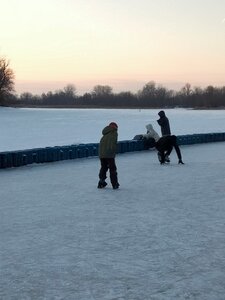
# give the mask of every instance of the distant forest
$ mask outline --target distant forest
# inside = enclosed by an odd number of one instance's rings
[[[192,87],[188,82],[178,91],[170,90],[160,85],[156,85],[155,81],[151,81],[146,84],[136,94],[128,91],[117,93],[113,93],[113,88],[107,85],[96,85],[90,93],[86,93],[78,96],[76,86],[69,84],[61,90],[53,92],[42,93],[41,95],[33,95],[32,93],[26,92],[19,95],[15,95],[14,84],[14,80],[15,78],[13,70],[9,67],[9,62],[4,58],[0,57],[0,105],[4,106],[25,107],[51,107],[84,108],[172,108],[176,107],[185,108],[204,108],[208,109],[213,108],[225,108],[225,86],[221,87],[215,87],[210,85],[205,88],[197,87]]]
[[[204,89],[199,87],[192,87],[188,82],[184,87],[178,91],[170,90],[161,85],[157,85],[153,80],[144,85],[142,89],[135,93],[128,91],[118,93],[114,93],[112,87],[105,85],[97,85],[93,88],[92,92],[81,95],[77,95],[77,91],[75,85],[69,84],[61,90],[53,92],[44,93],[40,95],[34,95],[28,92],[22,94],[18,96],[10,93],[2,102],[1,105],[20,107],[45,107],[88,108],[172,108],[176,107],[185,108],[225,108],[225,86],[221,87],[208,86]]]

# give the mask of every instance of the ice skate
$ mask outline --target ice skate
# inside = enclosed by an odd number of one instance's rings
[[[115,183],[117,184],[113,185],[113,189],[118,189],[120,185],[118,184],[120,183]]]
[[[170,159],[168,155],[165,156],[165,161],[166,163],[170,163]]]
[[[108,185],[107,184],[105,181],[101,180],[98,182],[98,187],[99,189],[104,188]]]

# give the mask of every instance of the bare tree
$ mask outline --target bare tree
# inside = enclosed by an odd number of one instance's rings
[[[181,92],[184,96],[189,97],[191,94],[192,93],[191,84],[187,83],[185,85],[181,90]]]
[[[77,92],[75,85],[71,84],[69,84],[65,87],[64,87],[63,91],[67,96],[71,97],[71,98],[76,96],[76,92]]]
[[[151,98],[155,97],[156,89],[156,85],[154,81],[149,81],[151,82],[146,83],[142,89],[138,92],[139,96],[139,97],[144,98],[149,98],[149,97]]]
[[[94,86],[92,93],[92,95],[98,97],[107,96],[112,94],[112,87],[111,87],[107,85],[98,85]]]
[[[7,60],[3,58],[0,58],[0,100],[3,100],[10,92],[14,91],[14,78],[15,78],[13,70],[10,68],[9,67],[9,61],[5,61]]]

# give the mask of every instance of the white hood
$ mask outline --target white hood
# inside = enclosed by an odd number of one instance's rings
[[[147,124],[146,126],[147,132],[151,132],[150,131],[154,130],[152,124]]]
[[[143,135],[143,137],[148,139],[150,138],[154,138],[156,142],[158,141],[160,137],[159,137],[158,133],[154,130],[152,124],[148,124],[146,125],[147,133]]]

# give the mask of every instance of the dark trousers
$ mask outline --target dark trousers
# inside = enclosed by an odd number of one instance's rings
[[[166,162],[165,161],[165,157],[170,155],[173,149],[173,146],[169,146],[171,145],[167,146],[167,148],[160,152],[161,156],[162,163]]]
[[[117,168],[115,162],[115,158],[100,158],[101,166],[99,174],[99,179],[104,181],[107,178],[106,174],[109,169],[110,176],[110,180],[113,187],[115,185],[118,183],[117,172]]]
[[[168,156],[170,155],[173,149],[173,146],[168,146],[166,150],[165,155]]]

